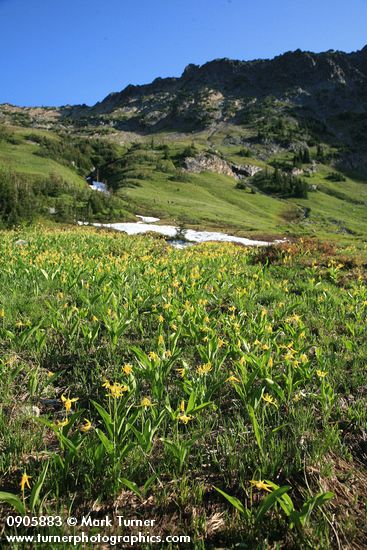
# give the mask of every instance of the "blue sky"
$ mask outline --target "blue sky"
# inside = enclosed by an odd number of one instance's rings
[[[94,104],[112,91],[119,91],[130,83],[139,84],[149,82],[158,76],[179,76],[188,63],[202,64],[211,59],[222,57],[241,59],[267,58],[298,48],[315,51],[334,49],[353,51],[367,45],[367,0],[121,0],[0,0],[0,61],[1,73],[0,102],[9,102],[19,105],[60,105],[80,103]]]

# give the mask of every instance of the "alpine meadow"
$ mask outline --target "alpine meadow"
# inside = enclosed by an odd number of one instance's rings
[[[367,46],[351,53],[331,50],[321,53],[297,50],[267,60],[239,61],[225,58],[187,66],[180,77],[156,78],[151,84],[131,85],[91,106],[21,107],[4,102],[0,107],[0,535],[4,544],[16,549],[31,548],[247,549],[364,549],[367,545],[367,384]]]

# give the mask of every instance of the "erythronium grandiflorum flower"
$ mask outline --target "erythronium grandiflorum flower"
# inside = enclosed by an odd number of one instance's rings
[[[229,376],[225,381],[226,382],[233,382],[238,383],[241,381],[233,375]]]
[[[122,370],[125,375],[129,375],[131,374],[133,369],[131,365],[129,364],[125,364],[122,368]]]
[[[103,387],[106,387],[109,393],[106,395],[115,399],[118,398],[122,397],[123,394],[129,390],[128,386],[124,385],[119,384],[121,383],[115,382],[112,384],[108,381],[106,380],[103,385]]]
[[[160,358],[159,357],[154,351],[150,351],[152,352],[149,352],[148,356],[151,361],[156,361]]]
[[[181,414],[178,416],[178,420],[185,424],[187,424],[193,417],[191,415]]]
[[[323,371],[319,369],[319,370],[316,371],[316,373],[318,377],[322,378],[327,377],[325,376],[329,373],[327,371]]]
[[[205,375],[209,373],[212,369],[212,365],[209,361],[208,363],[202,365],[198,367],[197,366],[197,370],[198,374],[203,375]]]
[[[153,404],[151,400],[147,397],[143,397],[145,398],[142,398],[140,405],[141,406],[145,408],[147,408],[153,406]]]
[[[271,492],[273,488],[269,484],[264,481],[260,480],[252,480],[251,479],[250,484],[258,489],[258,490],[262,490],[266,491]]]
[[[28,476],[25,471],[22,475],[22,476],[20,484],[21,490],[24,494],[24,492],[26,485],[30,490],[31,488],[29,481],[31,478],[31,476]]]
[[[89,431],[92,427],[92,426],[91,422],[87,419],[85,418],[84,420],[85,422],[80,429],[83,433],[85,433]]]
[[[270,394],[266,393],[261,398],[267,403],[271,404],[275,406],[277,406],[277,402],[275,398],[273,398]]]
[[[66,412],[68,412],[71,410],[72,404],[73,403],[77,401],[78,401],[79,398],[73,398],[65,397],[64,393],[63,395],[62,393],[61,400],[63,402]]]

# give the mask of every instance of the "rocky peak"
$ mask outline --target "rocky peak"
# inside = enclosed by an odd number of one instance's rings
[[[315,119],[327,120],[347,112],[367,112],[367,46],[360,51],[348,53],[333,50],[321,53],[298,50],[280,55],[272,59],[243,61],[225,58],[215,59],[202,65],[188,64],[180,78],[157,78],[150,84],[136,86],[130,85],[120,92],[111,94],[89,110],[91,116],[108,115],[120,110],[124,117],[120,129],[138,131],[172,129],[184,131],[200,130],[221,122],[239,124],[252,100],[259,104],[268,97],[273,101],[287,102],[289,108],[302,109]]]

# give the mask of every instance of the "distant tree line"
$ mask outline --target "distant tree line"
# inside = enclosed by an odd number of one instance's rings
[[[23,223],[31,223],[41,217],[48,217],[57,221],[68,222],[74,222],[78,220],[103,220],[121,219],[125,212],[125,204],[121,198],[94,191],[85,186],[70,184],[55,174],[42,178],[33,178],[5,169],[0,168],[0,227],[8,228]]]
[[[267,169],[256,174],[252,179],[252,184],[256,186],[258,189],[267,194],[273,195],[277,195],[283,198],[288,198],[292,197],[301,198],[307,198],[308,194],[308,185],[304,180],[289,173],[281,172],[277,167],[273,172],[269,172]]]

